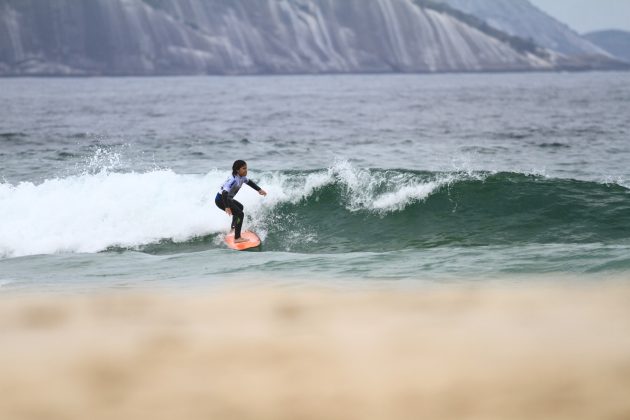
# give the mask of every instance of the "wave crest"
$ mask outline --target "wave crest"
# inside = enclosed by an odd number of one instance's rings
[[[246,206],[245,228],[257,229],[264,241],[266,250],[309,252],[385,251],[419,247],[496,245],[514,243],[557,243],[628,242],[630,238],[630,191],[623,186],[515,173],[459,172],[444,173],[420,171],[367,169],[358,168],[341,161],[330,168],[307,171],[276,171],[250,175],[270,194],[264,198],[245,186],[237,198]],[[0,182],[0,255],[4,257],[65,252],[97,252],[113,248],[149,249],[153,252],[169,249],[177,251],[179,244],[187,251],[222,245],[216,237],[229,228],[229,218],[214,205],[214,195],[228,174],[215,170],[203,175],[186,175],[167,170],[156,170],[144,173],[117,173],[104,171],[48,180],[40,184],[26,182],[15,185]]]

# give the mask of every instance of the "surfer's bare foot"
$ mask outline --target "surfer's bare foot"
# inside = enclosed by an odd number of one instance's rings
[[[234,243],[238,243],[247,242],[249,241],[249,239],[242,237],[239,238],[234,240]]]

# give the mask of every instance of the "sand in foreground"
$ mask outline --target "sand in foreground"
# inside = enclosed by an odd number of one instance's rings
[[[65,297],[5,297],[0,299],[0,419],[34,419],[421,419],[495,418],[500,419],[630,419],[630,287],[624,284],[604,287],[448,290],[403,292],[257,291],[223,291],[194,296],[136,295]]]

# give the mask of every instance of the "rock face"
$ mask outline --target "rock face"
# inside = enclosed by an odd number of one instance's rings
[[[440,0],[452,7],[478,17],[494,27],[507,33],[527,39],[531,39],[539,45],[562,54],[570,56],[589,56],[598,55],[609,56],[607,52],[582,37],[566,25],[546,14],[531,4],[529,0]]]
[[[594,44],[605,50],[616,57],[630,63],[630,32],[618,30],[607,30],[605,31],[598,31],[589,33],[584,35],[585,38]]]
[[[551,69],[555,64],[546,55],[523,51],[449,14],[424,6],[416,0],[41,0],[0,0],[0,75],[122,75],[311,73],[488,71]]]

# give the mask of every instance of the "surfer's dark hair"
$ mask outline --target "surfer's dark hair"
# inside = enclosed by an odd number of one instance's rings
[[[238,170],[247,164],[246,163],[244,160],[236,160],[233,165],[232,168],[232,174],[235,175],[236,175]]]

